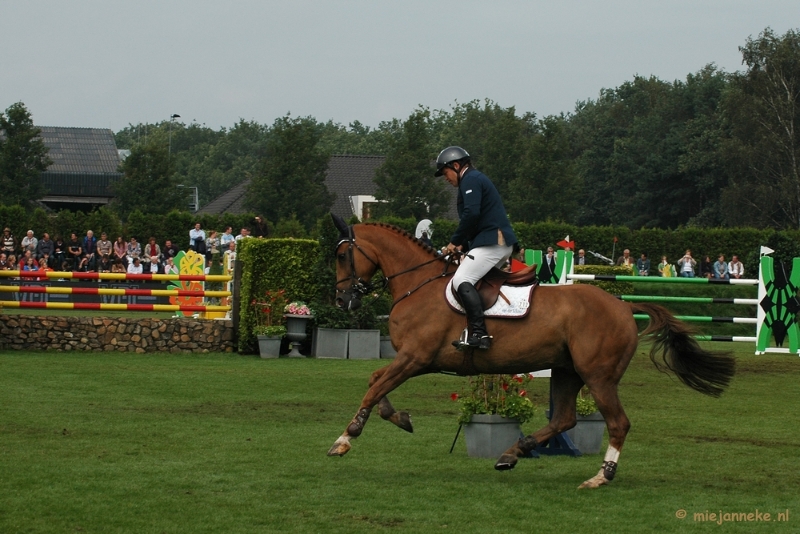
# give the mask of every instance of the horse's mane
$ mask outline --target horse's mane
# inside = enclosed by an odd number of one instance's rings
[[[436,249],[426,244],[407,231],[399,227],[387,223],[377,222],[368,222],[364,225],[376,226],[390,230],[409,240],[413,243],[420,247],[431,255],[436,256]]]

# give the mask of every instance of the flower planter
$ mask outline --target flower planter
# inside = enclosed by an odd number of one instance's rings
[[[397,353],[395,349],[392,344],[390,336],[380,336],[380,359],[390,358],[394,358]]]
[[[376,359],[380,358],[380,330],[365,330],[356,329],[348,331],[348,359]]]
[[[281,343],[282,341],[282,336],[265,336],[259,335],[258,338],[259,351],[261,358],[278,358],[280,354]]]
[[[300,353],[298,349],[301,343],[307,337],[306,330],[307,322],[314,316],[308,315],[285,314],[287,331],[287,337],[292,343],[292,349],[287,356],[301,358],[306,357]]]
[[[319,358],[331,358],[346,359],[348,348],[348,330],[341,329],[321,328],[314,328],[312,344],[312,356]]]
[[[519,439],[524,436],[522,432],[520,422],[516,419],[510,419],[497,415],[475,414],[464,428],[468,456],[479,458],[489,458],[496,459]]]
[[[600,412],[596,412],[586,416],[577,415],[577,422],[576,426],[565,432],[582,454],[598,454],[601,450],[604,433],[606,427],[604,419]]]

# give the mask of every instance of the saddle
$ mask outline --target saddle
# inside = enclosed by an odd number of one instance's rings
[[[504,284],[510,286],[529,286],[537,282],[536,271],[537,265],[533,264],[520,271],[513,273],[501,270],[497,268],[492,268],[475,286],[481,298],[484,310],[491,308],[501,296],[510,305],[509,300],[501,293],[501,289]]]

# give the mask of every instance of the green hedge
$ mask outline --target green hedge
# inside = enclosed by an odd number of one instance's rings
[[[316,240],[298,239],[246,239],[239,242],[237,253],[237,261],[242,263],[242,275],[240,283],[239,304],[238,349],[240,353],[255,353],[257,341],[251,330],[256,326],[256,318],[250,303],[263,297],[268,290],[285,290],[287,299],[291,301],[299,300],[308,303],[315,297],[316,285],[313,268],[319,256],[319,244]]]

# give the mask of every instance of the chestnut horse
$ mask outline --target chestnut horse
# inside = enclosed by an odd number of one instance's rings
[[[660,370],[670,369],[685,385],[707,395],[719,396],[734,374],[734,360],[729,355],[704,351],[691,336],[691,330],[660,305],[622,302],[597,287],[583,284],[537,287],[528,315],[521,319],[487,319],[488,332],[495,338],[490,350],[459,352],[450,342],[459,338],[465,326],[465,317],[451,310],[443,296],[455,268],[433,250],[403,230],[386,224],[357,224],[349,228],[338,216],[333,219],[342,235],[336,250],[337,292],[339,305],[355,309],[362,294],[373,291],[370,280],[378,269],[382,270],[394,301],[389,320],[392,343],[398,351],[393,362],[372,374],[367,392],[354,418],[328,452],[328,456],[341,456],[349,452],[351,439],[359,436],[375,404],[381,417],[412,433],[409,413],[396,411],[386,396],[408,379],[422,374],[446,371],[469,375],[484,373],[514,374],[552,368],[551,386],[554,409],[548,424],[515,444],[502,454],[494,467],[499,470],[512,469],[521,456],[576,424],[576,396],[584,384],[589,388],[606,422],[610,443],[599,473],[581,484],[581,488],[595,488],[612,481],[630,423],[618,398],[617,387],[637,347],[639,334],[632,313],[647,313],[651,322],[641,335],[653,335],[650,357]]]

